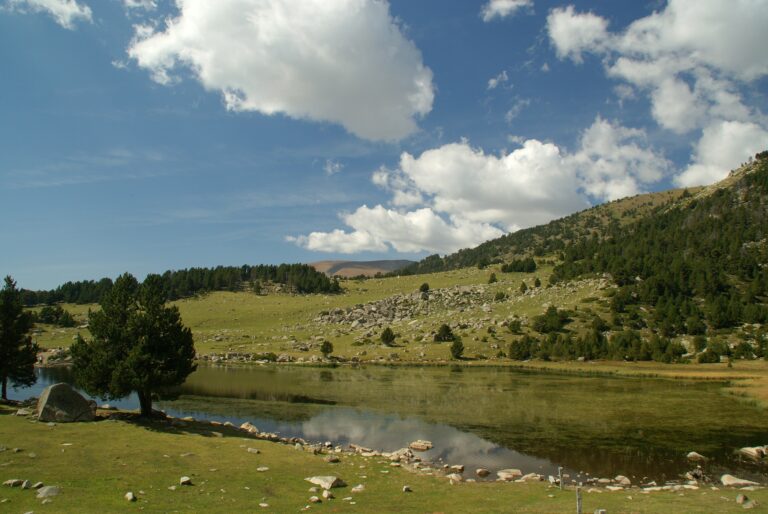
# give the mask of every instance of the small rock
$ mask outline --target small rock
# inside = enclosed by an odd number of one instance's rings
[[[621,475],[617,475],[614,479],[617,483],[623,486],[629,486],[631,485],[631,481],[625,476]]]
[[[130,501],[128,502],[133,502],[137,501],[137,499],[133,492],[129,491],[124,496],[125,500]]]
[[[28,416],[34,413],[30,410],[25,408],[20,408],[22,409],[18,409],[15,414],[17,416]]]
[[[29,489],[31,488],[31,484],[29,480],[24,480],[21,485],[21,488],[24,489]]]
[[[500,480],[507,481],[512,481],[518,478],[523,476],[522,472],[518,469],[502,469],[504,470],[497,471],[497,475]]]
[[[176,485],[173,485],[168,487],[168,490],[173,491],[175,491],[177,487]]]
[[[311,493],[317,493],[319,492],[319,488],[314,486],[312,487],[310,487],[308,491]]]
[[[264,508],[268,508],[269,506],[269,504],[265,503],[258,503],[259,507]]]
[[[463,477],[460,474],[456,473],[452,473],[445,476],[448,478],[451,483],[458,483],[463,481]]]
[[[418,440],[410,443],[409,448],[416,451],[427,451],[433,448],[432,442],[424,440]]]
[[[745,495],[743,494],[738,494],[736,498],[736,503],[740,505],[742,505],[750,499]]]
[[[3,482],[4,487],[5,486],[12,487],[20,487],[23,483],[24,481],[20,479],[10,479]]]
[[[335,476],[316,476],[307,478],[305,480],[311,483],[319,486],[325,489],[330,489],[336,487],[342,487],[347,484],[341,479]]]
[[[707,461],[707,458],[700,454],[694,451],[687,453],[687,459],[694,462],[703,462]]]
[[[408,485],[404,485],[402,489],[403,493],[408,493],[413,492],[411,487]]]
[[[463,465],[453,465],[449,467],[449,469],[452,473],[456,473],[461,474],[463,473],[465,469]]]
[[[190,486],[192,485],[192,480],[190,477],[186,476],[182,476],[179,481],[179,485],[183,485]]]
[[[740,487],[744,486],[759,485],[755,482],[739,478],[729,474],[725,474],[721,476],[721,483],[725,486],[729,486]]]
[[[312,503],[321,503],[322,500],[317,496],[313,496],[309,498],[309,502]]]
[[[335,498],[334,497],[334,495],[328,490],[323,490],[322,494],[323,499],[327,499],[327,500]]]
[[[358,485],[352,488],[351,491],[353,493],[359,493],[364,491],[365,490],[365,486],[362,484],[358,484]]]
[[[253,448],[249,447],[248,449],[247,447],[247,452],[254,454],[260,454],[261,452],[259,449],[255,448]]]
[[[265,472],[269,470],[269,468],[265,466],[261,466],[256,469],[257,472]]]
[[[36,490],[41,488],[44,486],[43,482],[38,481],[31,486],[31,488]]]
[[[323,460],[328,463],[336,463],[340,462],[340,458],[338,456],[334,455],[329,455]]]
[[[762,459],[765,455],[765,449],[762,447],[745,447],[738,450],[739,454],[752,460],[758,461]]]
[[[490,475],[490,471],[488,469],[484,468],[477,468],[475,472],[477,476],[482,478],[486,477]]]
[[[37,498],[40,499],[53,497],[59,495],[61,491],[59,487],[55,486],[45,486],[38,489],[37,494]]]

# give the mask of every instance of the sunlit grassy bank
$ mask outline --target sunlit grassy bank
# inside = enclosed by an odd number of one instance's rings
[[[386,459],[343,454],[339,464],[325,463],[324,456],[296,450],[293,446],[254,440],[228,428],[199,423],[177,430],[164,423],[136,423],[121,421],[48,425],[9,415],[13,410],[4,407],[0,411],[0,444],[9,449],[0,453],[0,468],[3,480],[18,478],[59,486],[62,493],[43,505],[32,490],[3,487],[0,491],[3,512],[125,512],[136,510],[147,512],[233,512],[238,511],[293,512],[303,510],[312,494],[303,478],[315,475],[336,475],[348,482],[349,486],[332,490],[337,498],[310,506],[313,512],[573,512],[576,494],[571,490],[561,491],[544,483],[464,483],[451,486],[445,478],[418,475],[390,466]],[[734,502],[739,491],[704,487],[696,491],[642,493],[639,489],[584,494],[584,512],[604,508],[611,512],[738,512],[744,510]],[[768,492],[761,490],[746,493],[761,503],[768,501]],[[180,476],[192,477],[193,486],[178,486]],[[123,498],[128,490],[138,495],[137,503],[130,503]],[[364,492],[351,493],[352,486],[364,484]],[[410,485],[414,492],[403,493],[403,485]],[[246,448],[260,449],[260,454],[249,453]]]

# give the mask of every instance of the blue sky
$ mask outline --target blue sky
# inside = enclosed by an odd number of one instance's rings
[[[66,281],[203,266],[312,261],[328,259],[416,258],[475,245],[505,232],[545,222],[590,205],[637,193],[713,182],[768,145],[768,30],[768,0],[589,1],[503,0],[305,0],[0,0],[0,272],[14,276],[22,288],[50,288]]]

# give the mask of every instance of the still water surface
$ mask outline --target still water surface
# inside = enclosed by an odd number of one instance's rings
[[[425,457],[451,464],[464,464],[469,471],[482,466],[493,470],[512,467],[528,472],[554,474],[560,465],[573,474],[583,472],[602,477],[629,475],[634,481],[674,479],[691,468],[684,455],[693,450],[712,458],[707,470],[714,475],[726,471],[766,481],[766,469],[739,460],[733,453],[736,448],[768,443],[768,412],[721,393],[722,384],[649,379],[585,377],[504,369],[349,367],[327,368],[264,366],[201,366],[183,385],[165,393],[155,407],[174,415],[241,423],[248,420],[261,429],[285,436],[343,444],[354,443],[385,451],[401,448],[416,439],[428,439],[436,445]],[[33,388],[10,391],[15,398],[36,397],[47,384],[73,381],[69,368],[39,368],[38,382]],[[111,404],[126,408],[138,408],[137,399],[131,396]]]

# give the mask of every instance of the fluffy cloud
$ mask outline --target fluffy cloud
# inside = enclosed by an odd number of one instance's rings
[[[533,0],[490,0],[482,7],[481,14],[483,21],[487,22],[491,21],[494,17],[504,18],[508,16],[513,15],[520,9],[533,7]]]
[[[365,251],[381,251],[391,248],[401,252],[425,251],[447,253],[473,246],[507,232],[543,223],[588,206],[587,197],[605,200],[638,193],[665,176],[670,166],[668,161],[648,147],[642,130],[626,128],[599,118],[582,134],[579,151],[569,154],[553,144],[535,140],[519,141],[521,148],[499,155],[488,154],[464,141],[444,145],[424,152],[419,157],[403,152],[396,170],[381,168],[371,176],[374,183],[392,194],[391,206],[360,207],[354,213],[341,215],[341,219],[351,231],[314,232],[306,236],[292,237],[288,239],[310,250],[350,253]]]
[[[747,157],[768,148],[768,130],[754,123],[747,123],[735,121],[721,121],[712,124],[704,129],[703,134],[696,147],[692,164],[682,173],[675,180],[678,185],[686,187],[711,183],[723,178],[723,170],[730,170],[739,163],[746,161]]]
[[[550,12],[547,22],[550,38],[554,44],[558,57],[563,58],[570,58],[576,62],[582,62],[582,54],[585,50],[598,51],[602,49],[607,39],[607,33],[608,21],[592,13],[576,14],[572,5],[565,8],[557,8]]]
[[[647,146],[645,134],[642,130],[628,128],[609,122],[598,117],[590,127],[582,133],[580,150],[570,157],[579,177],[584,191],[592,197],[604,200],[612,200],[640,193],[666,176],[672,168],[672,164],[661,155]]]
[[[86,5],[80,4],[75,0],[8,0],[8,7],[12,10],[20,12],[43,12],[49,14],[61,26],[67,29],[74,30],[76,21],[83,21],[92,22],[92,10]]]
[[[174,72],[181,68],[189,70],[206,89],[220,92],[228,109],[235,111],[257,111],[267,115],[281,113],[293,118],[338,123],[357,136],[372,140],[398,140],[417,130],[416,119],[431,111],[434,95],[431,70],[424,65],[419,50],[403,35],[386,2],[365,0],[309,0],[298,2],[291,0],[175,0],[180,14],[166,21],[164,29],[157,31],[151,26],[137,27],[135,38],[127,53],[159,83],[169,84],[176,80]]]
[[[730,169],[747,159],[753,144],[760,141],[768,126],[762,113],[746,106],[739,89],[768,73],[768,54],[762,50],[768,46],[768,3],[764,0],[670,0],[663,10],[635,21],[620,33],[608,32],[608,21],[592,13],[576,13],[573,7],[552,10],[548,18],[549,35],[558,57],[580,63],[584,53],[591,52],[602,57],[608,76],[623,81],[630,87],[648,95],[654,120],[663,128],[679,134],[698,133],[700,138],[694,149],[690,167],[676,179],[679,184],[689,185],[714,181],[724,177]],[[745,143],[740,151],[733,142]]]

